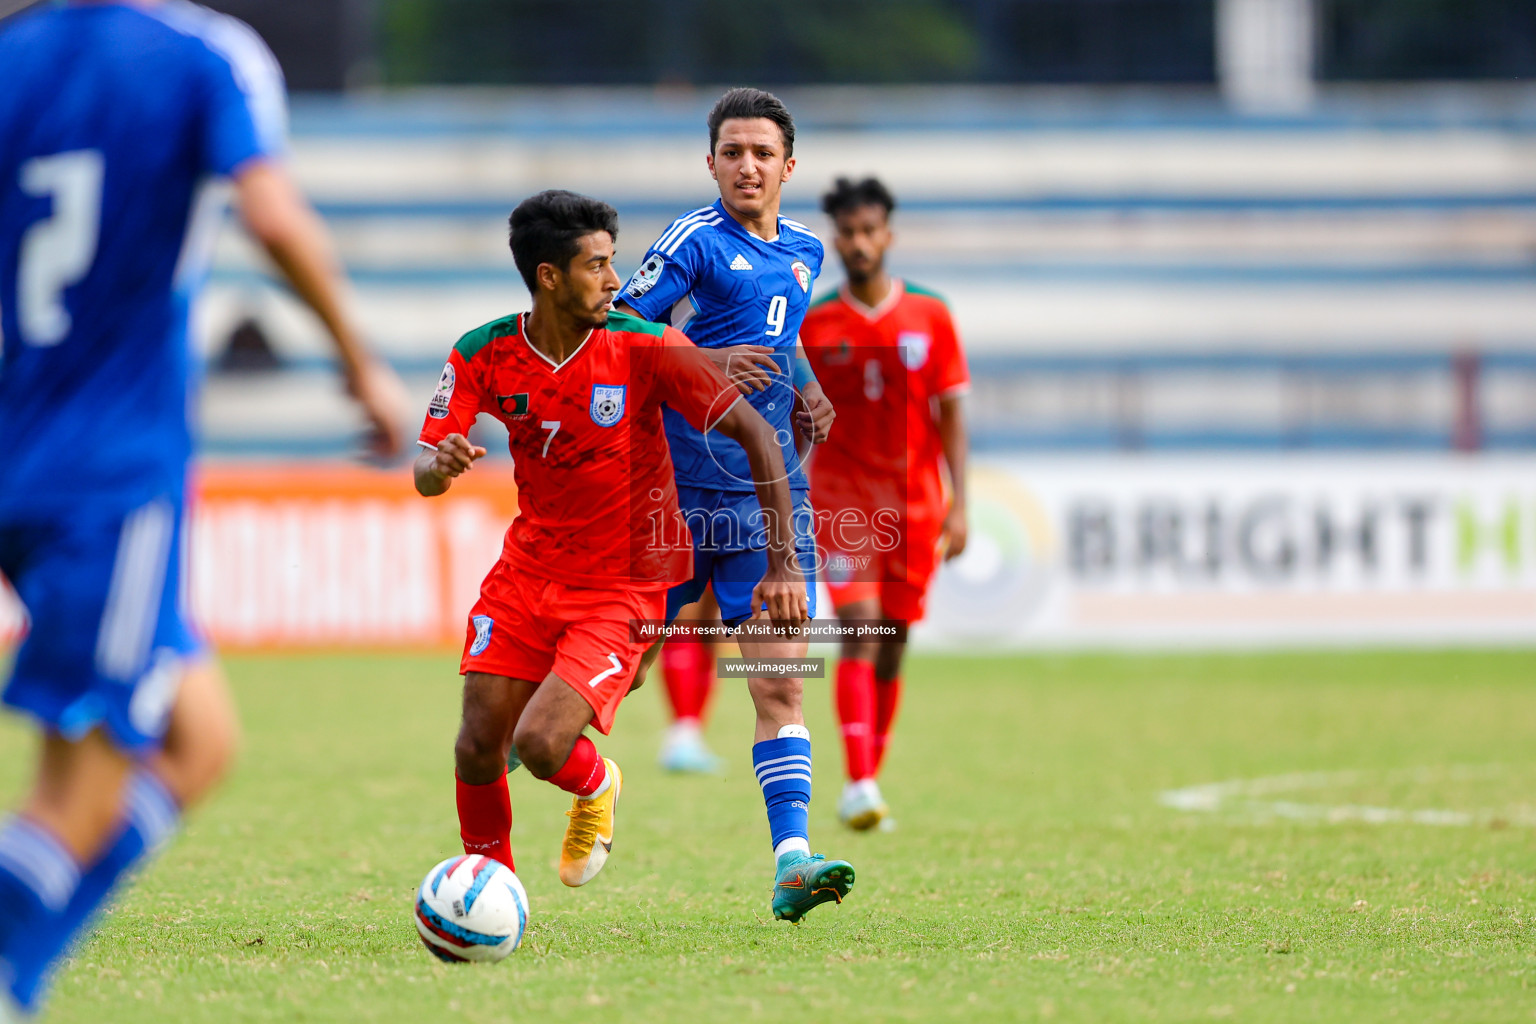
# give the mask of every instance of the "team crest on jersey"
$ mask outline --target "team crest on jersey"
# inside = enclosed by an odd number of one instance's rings
[[[529,409],[529,393],[519,393],[511,395],[500,395],[496,396],[498,404],[504,415],[511,417],[518,417],[527,416]]]
[[[931,335],[920,332],[900,332],[897,342],[903,363],[910,371],[917,371],[926,364],[931,344]]]
[[[592,391],[590,413],[593,422],[602,427],[610,427],[619,422],[624,412],[626,386],[598,385],[594,384]]]
[[[791,270],[802,291],[808,293],[811,285],[812,274],[810,268],[803,261],[796,259],[791,265]]]
[[[456,382],[456,373],[451,363],[445,364],[435,392],[429,404],[429,417],[437,419],[443,419],[448,415],[450,405]]]
[[[476,656],[482,653],[490,643],[494,627],[493,619],[489,616],[483,615],[472,616],[472,622],[475,629],[475,638],[470,647],[469,652],[470,656]]]
[[[625,288],[625,292],[632,297],[639,297],[644,295],[657,283],[665,265],[663,257],[659,254],[652,254],[634,274]]]

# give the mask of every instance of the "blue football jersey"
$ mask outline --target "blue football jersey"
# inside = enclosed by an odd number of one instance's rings
[[[823,244],[807,226],[780,216],[778,239],[767,242],[744,229],[719,202],[679,218],[658,238],[618,298],[647,319],[682,329],[697,346],[708,348],[750,344],[770,346],[783,374],[780,382],[748,398],[780,436],[792,489],[805,490],[808,485],[794,443],[792,369],[800,326],[810,304],[812,283],[820,272],[824,256]],[[663,413],[679,484],[728,491],[753,491],[754,487],[745,452],[733,441],[715,433],[706,437],[669,408]]]
[[[192,445],[189,410],[195,373],[188,342],[189,303],[204,279],[227,195],[215,184],[254,158],[277,155],[285,145],[286,103],[281,73],[270,51],[248,25],[182,0],[150,5],[90,4],[46,7],[17,19],[0,32],[0,329],[0,430],[9,464],[0,497],[0,520],[40,519],[83,503],[131,508],[155,495],[180,493]]]

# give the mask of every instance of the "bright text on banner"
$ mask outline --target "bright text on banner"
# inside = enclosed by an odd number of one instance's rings
[[[1536,461],[1518,456],[1451,457],[1338,454],[1300,457],[991,458],[977,462],[970,479],[971,542],[962,558],[943,566],[915,640],[960,648],[1124,644],[1529,643],[1536,615]],[[414,493],[407,473],[342,466],[206,467],[194,520],[191,582],[195,609],[216,642],[226,647],[313,648],[463,643],[466,616],[517,509],[511,469],[480,464],[441,499],[424,500]],[[13,596],[0,585],[0,643],[17,636],[23,620]],[[645,643],[662,638],[666,623],[636,623]],[[837,643],[846,638],[822,632],[810,638]]]
[[[465,619],[483,578],[499,557],[503,534],[517,511],[512,472],[481,465],[441,498],[426,501],[413,491],[407,471],[332,465],[292,467],[204,467],[193,512],[192,600],[199,621],[220,646],[270,648],[461,643]]]
[[[190,597],[197,621],[219,647],[264,649],[459,644],[481,581],[500,556],[503,535],[518,509],[511,470],[480,465],[443,497],[425,501],[413,491],[408,470],[377,470],[337,463],[333,465],[202,466],[191,507]],[[0,582],[0,644],[16,640],[25,629],[25,616],[14,594]]]

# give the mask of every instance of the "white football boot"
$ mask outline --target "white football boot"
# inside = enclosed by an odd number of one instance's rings
[[[865,831],[877,827],[888,814],[888,809],[883,799],[876,781],[872,778],[846,784],[839,802],[838,811],[840,821],[851,829]]]

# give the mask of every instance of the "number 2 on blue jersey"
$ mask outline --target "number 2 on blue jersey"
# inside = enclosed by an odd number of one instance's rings
[[[21,242],[17,286],[17,313],[22,340],[35,347],[55,346],[69,334],[72,320],[63,302],[63,291],[85,277],[95,258],[100,230],[104,160],[100,150],[88,149],[29,159],[19,169],[20,190],[33,197],[52,197],[52,215],[29,226]]]

